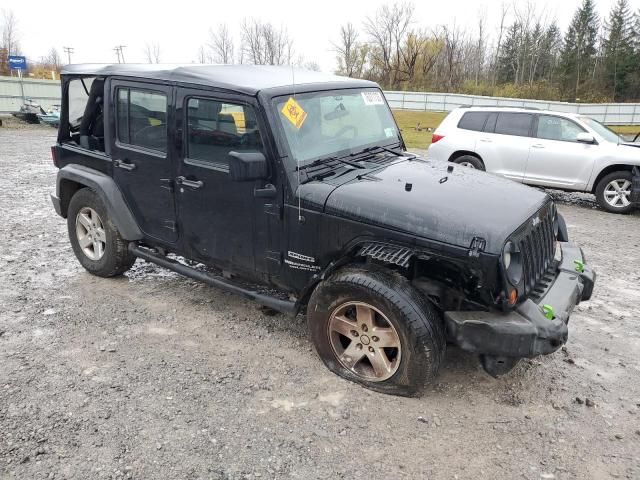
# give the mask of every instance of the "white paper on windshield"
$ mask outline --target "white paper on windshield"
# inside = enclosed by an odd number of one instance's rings
[[[365,105],[384,105],[384,100],[381,93],[378,91],[366,91],[361,93]]]

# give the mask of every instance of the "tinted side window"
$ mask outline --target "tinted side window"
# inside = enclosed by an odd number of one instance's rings
[[[199,160],[215,164],[224,165],[228,163],[227,156],[230,151],[263,151],[263,146],[261,137],[258,127],[254,109],[250,106],[226,103],[214,100],[195,98],[189,98],[187,105],[187,149],[186,156],[191,159]]]
[[[458,124],[458,128],[475,131],[482,131],[486,121],[489,115],[489,112],[466,112],[462,117]]]
[[[524,136],[529,136],[531,124],[533,117],[531,114],[517,113],[499,113],[498,116],[495,129],[495,133],[507,135]]]
[[[567,119],[554,116],[541,115],[538,120],[537,133],[536,138],[563,141],[576,142],[577,135],[586,131],[575,123]]]
[[[123,143],[160,151],[166,153],[167,139],[167,127],[166,123],[167,111],[167,100],[164,94],[120,87],[117,92],[117,113],[116,111],[118,140]]]

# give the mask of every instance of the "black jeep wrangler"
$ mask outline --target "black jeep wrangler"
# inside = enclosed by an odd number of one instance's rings
[[[578,246],[568,243],[566,225],[548,196],[537,190],[475,170],[423,159],[408,152],[385,98],[376,83],[277,67],[237,66],[122,66],[74,65],[62,72],[62,106],[58,140],[51,153],[58,170],[56,195],[51,197],[57,213],[67,219],[69,237],[77,259],[90,273],[107,278],[124,273],[139,258],[252,299],[271,309],[290,314],[306,311],[312,339],[322,360],[334,373],[378,391],[404,395],[414,394],[437,374],[448,341],[479,355],[485,371],[494,376],[507,372],[522,358],[552,353],[567,341],[569,315],[576,304],[591,297],[595,277]]]

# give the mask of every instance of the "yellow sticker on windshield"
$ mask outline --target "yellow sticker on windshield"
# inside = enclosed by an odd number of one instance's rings
[[[281,111],[284,116],[294,125],[296,129],[300,129],[304,122],[307,116],[307,114],[302,108],[295,100],[293,97],[290,97],[285,104]]]

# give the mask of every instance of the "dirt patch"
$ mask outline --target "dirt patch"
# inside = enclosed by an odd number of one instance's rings
[[[571,320],[569,344],[555,355],[523,362],[514,372],[496,381],[484,374],[473,356],[450,347],[438,380],[420,398],[406,399],[377,394],[337,378],[323,367],[308,339],[303,317],[265,316],[255,304],[139,261],[127,277],[109,280],[88,276],[76,261],[67,240],[65,222],[55,215],[47,195],[54,188],[55,170],[48,155],[54,129],[0,129],[0,326],[0,478],[136,478],[143,479],[198,478],[230,479],[251,478],[330,478],[531,479],[640,478],[640,269],[640,214],[619,217],[594,208],[588,197],[556,194],[572,238],[580,243],[599,275],[593,300],[578,307]]]

